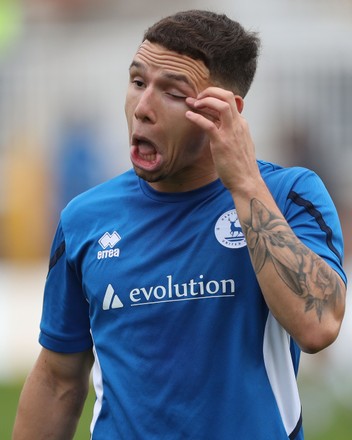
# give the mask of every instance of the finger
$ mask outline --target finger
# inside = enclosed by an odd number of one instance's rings
[[[227,102],[230,104],[233,116],[235,116],[239,114],[240,113],[236,101],[236,99],[241,98],[233,93],[232,91],[227,90],[217,87],[208,87],[198,94],[197,99],[198,100],[200,100],[207,97],[212,97],[222,101]]]
[[[201,109],[208,108],[217,111],[218,113],[222,113],[231,110],[231,105],[230,103],[211,96],[206,97],[202,98],[197,98],[192,106],[196,109]]]
[[[187,104],[193,112],[201,114],[206,117],[210,118],[211,121],[219,120],[219,112],[209,107],[207,107],[201,108],[194,105],[197,100],[194,98],[187,98],[186,101]]]
[[[197,95],[197,99],[200,99],[208,96],[212,96],[221,100],[225,100],[228,101],[234,98],[234,96],[235,96],[233,92],[219,87],[208,87],[202,91]]]
[[[214,115],[217,114],[217,120],[226,125],[232,125],[234,118],[233,110],[231,103],[210,96],[204,98],[196,100],[193,105],[194,109],[205,112],[210,112]]]
[[[210,138],[212,138],[214,134],[214,133],[217,129],[215,122],[201,114],[188,110],[185,114],[186,118],[188,119],[197,125],[206,132],[207,132]]]

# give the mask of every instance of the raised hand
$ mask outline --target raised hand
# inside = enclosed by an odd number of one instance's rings
[[[186,112],[186,117],[204,130],[208,135],[213,159],[217,172],[223,183],[232,193],[236,193],[253,185],[260,178],[260,174],[256,161],[254,144],[251,137],[247,121],[241,114],[243,107],[243,99],[229,91],[216,87],[209,87],[204,90],[195,98],[188,97],[186,101],[191,110]]]

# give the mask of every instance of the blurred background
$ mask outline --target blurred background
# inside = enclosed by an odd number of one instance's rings
[[[0,416],[0,439],[9,439],[20,388],[40,349],[37,342],[42,296],[52,236],[61,210],[73,196],[129,168],[127,132],[124,113],[124,99],[129,65],[146,28],[159,18],[182,9],[200,8],[223,12],[252,30],[259,32],[262,40],[262,50],[257,76],[246,101],[244,114],[249,122],[259,157],[285,165],[303,165],[315,170],[323,179],[337,206],[345,235],[345,267],[348,276],[352,271],[352,237],[350,233],[352,206],[352,9],[352,0],[181,0],[177,2],[165,0],[0,0],[0,405],[2,409]],[[345,321],[338,341],[330,348],[315,356],[303,355],[300,382],[307,440],[352,439],[352,398],[351,301],[349,297]],[[89,438],[86,420],[83,433],[81,438]]]

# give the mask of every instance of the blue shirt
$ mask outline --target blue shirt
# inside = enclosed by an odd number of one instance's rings
[[[299,348],[268,310],[255,276],[232,197],[219,180],[197,190],[181,193],[162,193],[154,190],[131,170],[78,196],[64,210],[54,239],[45,291],[40,338],[41,345],[53,351],[71,353],[93,348],[95,356],[93,379],[97,396],[91,428],[93,440],[120,439],[134,440],[229,439],[263,440],[302,439],[301,408],[296,381],[300,352]],[[336,210],[321,180],[312,172],[302,168],[285,169],[273,164],[258,161],[261,173],[277,204],[297,236],[346,280],[342,267],[343,247],[341,230]]]

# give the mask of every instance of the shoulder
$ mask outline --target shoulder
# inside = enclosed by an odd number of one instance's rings
[[[294,180],[310,177],[318,177],[315,172],[307,168],[303,167],[296,166],[292,167],[287,167],[271,162],[267,162],[262,160],[258,160],[257,162],[262,176],[264,180],[277,179],[288,179],[292,182],[296,181]]]
[[[284,167],[274,163],[262,161],[258,161],[258,165],[262,176],[273,196],[279,204],[284,203],[288,199],[292,199],[297,194],[302,197],[317,198],[324,196],[324,198],[329,198],[328,192],[320,177],[313,171],[304,167]]]
[[[116,218],[126,212],[126,208],[132,199],[136,201],[136,196],[140,191],[139,180],[132,169],[122,174],[90,189],[71,200],[61,213],[60,219],[63,232],[66,238],[72,234],[78,237],[82,236],[95,228],[99,224],[109,222],[112,218]]]
[[[63,209],[62,216],[64,219],[76,216],[77,214],[82,215],[87,215],[90,213],[99,213],[105,209],[109,209],[109,205],[116,202],[129,196],[139,185],[138,179],[132,169],[122,174],[98,185],[80,194],[70,201],[67,206]]]

